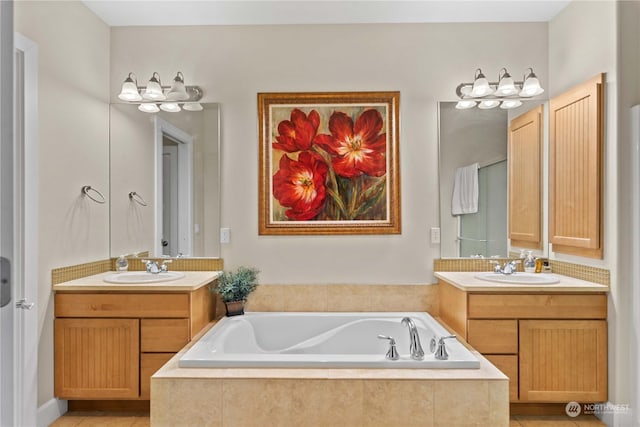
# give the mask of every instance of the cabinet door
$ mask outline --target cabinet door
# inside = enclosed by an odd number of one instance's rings
[[[603,128],[603,75],[599,75],[593,79],[555,98],[550,101],[549,170],[549,235],[554,251],[602,259],[602,150]]]
[[[541,136],[541,128],[542,106],[536,108],[517,117],[510,122],[509,131],[508,157],[509,161],[509,235],[512,246],[532,248],[541,248],[542,244],[541,235],[542,224],[541,219],[542,168],[541,163],[542,143]]]
[[[520,320],[519,325],[519,376],[519,396],[521,401],[549,402],[566,402],[570,401],[587,402],[607,401],[607,328],[605,320]]]
[[[55,348],[55,397],[70,399],[81,399],[138,398],[139,391],[139,319],[56,318],[55,323]]]

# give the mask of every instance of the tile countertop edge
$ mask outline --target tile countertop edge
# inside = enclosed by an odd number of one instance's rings
[[[186,277],[171,281],[154,283],[134,284],[120,284],[106,283],[103,279],[107,276],[118,272],[110,271],[54,285],[53,286],[53,292],[83,292],[87,291],[122,292],[129,292],[133,291],[140,292],[160,292],[193,291],[207,285],[217,279],[221,273],[220,271],[181,271]]]
[[[479,272],[434,272],[435,277],[448,283],[464,291],[491,292],[544,293],[605,293],[610,291],[609,286],[591,282],[575,278],[554,273],[538,273],[541,274],[551,274],[559,279],[559,283],[538,285],[532,285],[501,283],[495,283],[479,279],[474,276]]]

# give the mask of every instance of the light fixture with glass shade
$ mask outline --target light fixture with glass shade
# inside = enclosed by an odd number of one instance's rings
[[[129,73],[122,85],[121,91],[118,98],[124,101],[133,102],[141,101],[142,98],[138,90],[137,83],[137,79],[134,73]]]
[[[189,111],[200,111],[203,107],[197,102],[202,99],[203,93],[202,89],[198,86],[186,86],[184,82],[184,77],[182,73],[178,71],[171,86],[162,86],[160,75],[155,71],[149,80],[146,87],[141,87],[137,85],[137,79],[134,73],[129,73],[122,85],[121,91],[118,95],[119,99],[128,103],[132,103],[139,104],[138,110],[149,113],[156,113],[160,111],[174,112],[178,112],[183,109]]]
[[[456,109],[468,109],[477,106],[482,109],[487,109],[494,108],[498,106],[503,109],[507,109],[516,108],[522,105],[522,101],[528,100],[535,96],[542,94],[544,90],[540,85],[539,81],[532,68],[527,69],[522,81],[514,81],[506,68],[502,68],[498,74],[498,80],[495,82],[489,82],[479,67],[475,72],[474,81],[472,82],[459,84],[456,89],[456,93],[460,100],[457,102]]]

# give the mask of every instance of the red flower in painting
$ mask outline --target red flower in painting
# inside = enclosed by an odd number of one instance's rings
[[[320,117],[317,111],[313,110],[307,115],[299,109],[293,109],[290,116],[290,120],[284,120],[279,123],[278,128],[279,135],[275,138],[278,142],[273,143],[271,147],[288,152],[304,151],[310,149],[318,128],[320,121]]]
[[[282,206],[289,208],[284,214],[289,218],[295,220],[311,220],[319,214],[324,207],[326,196],[325,180],[327,175],[328,167],[319,156],[309,152],[301,152],[297,161],[290,159],[286,154],[280,159],[279,169],[273,177],[273,194]]]
[[[381,132],[383,125],[383,119],[379,111],[370,109],[363,112],[357,119],[354,126],[352,118],[343,112],[334,112],[329,119],[329,128],[331,135],[322,134],[317,136],[314,142],[326,149],[333,157],[332,163],[335,171],[338,175],[348,178],[359,176],[363,174],[376,177],[383,176],[386,172],[386,134]]]

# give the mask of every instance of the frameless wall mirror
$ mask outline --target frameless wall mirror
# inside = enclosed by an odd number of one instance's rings
[[[508,120],[507,111],[499,108],[459,110],[455,108],[456,102],[439,102],[439,170],[440,194],[441,258],[460,257],[476,257],[507,256],[508,247],[507,236],[507,134]],[[454,201],[454,183],[458,174],[456,195],[465,198],[469,190],[468,176],[477,163],[477,196],[475,205],[470,209],[473,213],[458,214],[453,205],[461,201]]]
[[[220,257],[219,233],[220,227],[220,105],[216,103],[203,103],[203,111],[160,112],[151,115],[138,110],[137,105],[123,104],[110,104],[110,251],[112,256],[148,251],[151,256],[179,257]]]

